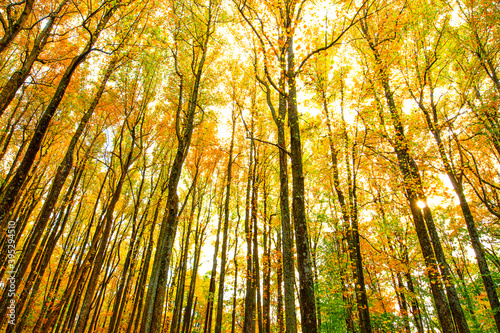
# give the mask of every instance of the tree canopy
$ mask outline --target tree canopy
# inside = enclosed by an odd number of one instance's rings
[[[73,0],[5,0],[0,3],[0,328],[4,332],[248,333],[387,332],[500,333],[500,9],[496,0],[354,0]]]

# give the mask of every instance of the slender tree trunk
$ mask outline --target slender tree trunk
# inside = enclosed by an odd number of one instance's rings
[[[193,307],[193,312],[191,316],[191,318],[192,318],[190,323],[189,324],[189,328],[188,333],[192,333],[191,332],[193,328],[194,319],[196,311],[198,298],[196,296]]]
[[[235,333],[236,325],[236,307],[237,305],[236,300],[237,296],[238,276],[238,270],[239,266],[237,261],[239,232],[240,217],[239,208],[239,200],[237,200],[237,205],[236,209],[238,216],[237,223],[235,229],[235,246],[234,251],[233,264],[235,269],[234,278],[233,294],[232,305],[231,328],[231,333]]]
[[[424,329],[422,320],[422,316],[420,310],[416,296],[412,278],[410,273],[408,272],[404,273],[407,283],[407,288],[410,292],[411,293],[410,304],[415,326],[416,326],[417,330],[418,333],[424,333]]]
[[[263,332],[262,309],[261,291],[260,272],[260,265],[258,245],[258,231],[257,222],[258,200],[258,191],[260,180],[258,179],[256,167],[257,167],[257,158],[255,162],[254,179],[254,184],[252,202],[252,213],[251,217],[252,221],[253,233],[252,238],[253,246],[252,250],[253,254],[253,274],[252,278],[256,295],[257,320],[258,328],[258,332]]]
[[[297,257],[300,287],[299,288],[302,329],[304,333],[318,333],[316,311],[316,303],[314,287],[314,280],[310,250],[305,205],[304,175],[302,161],[302,150],[300,134],[299,120],[297,107],[296,78],[294,59],[293,41],[293,37],[289,37],[287,41],[288,85],[289,94],[288,103],[288,117],[290,131],[291,149],[292,177],[293,189],[292,194],[293,198],[292,207],[292,212],[297,250]],[[290,21],[288,27],[292,26]]]
[[[103,272],[103,278],[99,285],[99,289],[94,297],[92,302],[91,311],[94,309],[91,320],[89,326],[88,324],[89,331],[95,331],[97,328],[97,324],[99,321],[101,312],[105,302],[105,298],[106,290],[110,280],[113,276],[117,265],[113,265],[116,257],[117,249],[119,249],[125,235],[118,230],[117,234],[121,234],[120,241],[118,242],[118,237],[115,237],[115,241],[113,243],[109,248],[109,251],[105,251],[110,254],[107,256],[107,260],[105,260]],[[106,323],[107,315],[104,319],[104,322],[101,323],[102,327],[106,327]]]
[[[397,286],[395,282],[394,285],[396,292],[397,290],[397,295],[399,303],[400,303],[400,313],[403,318],[405,332],[409,333],[411,332],[409,319],[408,314],[409,314],[408,309],[408,305],[405,294],[405,286],[404,286],[400,272],[395,273],[397,281]]]
[[[181,253],[181,270],[177,285],[177,292],[171,325],[170,330],[171,333],[176,333],[180,331],[181,327],[181,321],[182,307],[184,299],[185,289],[185,283],[187,271],[187,265],[189,249],[189,240],[191,235],[192,225],[193,220],[196,207],[195,205],[196,195],[196,180],[193,183],[194,188],[192,196],[192,201],[191,210],[189,218],[187,227],[187,231],[184,238],[185,240]],[[195,177],[197,178],[197,174]]]
[[[278,333],[285,333],[285,328],[283,314],[283,291],[282,287],[283,281],[283,262],[282,247],[282,243],[281,230],[277,230],[277,235],[276,248],[275,250],[277,259],[276,266],[276,273],[277,295],[277,321]]]
[[[23,106],[21,106],[25,93],[26,89],[22,89],[19,97],[15,107],[13,107],[9,117],[5,123],[5,126],[2,130],[0,136],[0,142],[1,146],[0,151],[0,161],[4,158],[16,129],[27,112],[30,108],[32,103],[29,99]],[[20,145],[17,155],[24,149],[24,144]],[[0,184],[0,191],[3,191],[4,184]],[[32,118],[36,113],[36,109],[31,116]]]
[[[354,320],[352,298],[350,295],[351,292],[346,281],[347,273],[344,268],[344,261],[343,257],[347,254],[347,250],[345,249],[344,240],[337,240],[337,252],[339,260],[338,264],[339,268],[340,281],[342,293],[342,298],[344,305],[345,320],[346,328],[348,333],[355,333]]]
[[[320,281],[319,280],[319,276],[317,262],[317,249],[318,241],[316,240],[313,246],[312,253],[313,267],[314,273],[314,277],[316,285],[319,285]],[[318,330],[321,331],[322,322],[321,313],[321,300],[319,296],[317,296],[316,301],[316,305],[318,324],[317,322],[318,328]]]
[[[221,333],[222,329],[222,320],[224,304],[223,305],[224,297],[225,277],[227,262],[228,233],[229,231],[229,207],[231,196],[231,185],[232,173],[233,155],[234,141],[236,122],[235,110],[233,108],[232,117],[232,131],[229,152],[228,164],[227,169],[226,192],[224,207],[224,215],[223,234],[221,254],[221,265],[219,279],[216,320],[215,325],[215,333]]]
[[[254,173],[255,168],[253,167],[254,159],[254,143],[251,139],[248,160],[248,174],[245,205],[245,227],[246,249],[246,265],[245,280],[246,291],[244,304],[245,308],[244,315],[244,322],[243,331],[246,333],[255,333],[255,285],[253,282],[253,278],[252,241],[252,231],[253,229],[251,223],[252,220],[250,216],[250,206],[254,196],[252,189],[254,186],[253,184],[255,180]]]
[[[194,256],[194,260],[192,270],[191,278],[185,310],[182,329],[182,333],[189,333],[189,330],[192,319],[193,321],[192,314],[194,309],[193,305],[193,301],[195,292],[196,285],[196,281],[198,273],[199,264],[205,231],[211,216],[210,209],[206,219],[207,223],[203,226],[201,226],[200,221],[201,212],[202,208],[203,194],[200,198],[199,203],[196,229],[195,234]],[[209,201],[209,207],[212,203],[212,200]]]
[[[280,208],[282,235],[282,257],[284,280],[284,299],[285,311],[286,333],[297,333],[297,317],[296,313],[294,288],[295,284],[295,270],[293,250],[293,239],[290,221],[290,212],[288,180],[288,158],[287,154],[283,149],[279,149],[280,198]],[[286,147],[285,130],[285,119],[287,112],[287,99],[280,94],[279,97],[279,114],[276,122],[278,135],[278,145],[283,148]],[[282,79],[280,85],[284,90],[284,83]]]
[[[211,277],[209,286],[207,306],[205,315],[205,319],[203,331],[205,333],[211,333],[211,326],[213,314],[213,310],[215,294],[215,288],[217,269],[217,260],[219,248],[220,238],[220,234],[222,223],[222,203],[221,201],[218,217],[219,215],[219,221],[218,223],[216,240],[212,265]]]
[[[262,218],[264,222],[263,235],[263,243],[264,251],[262,263],[263,269],[263,316],[263,332],[267,333],[271,333],[271,320],[270,313],[271,303],[270,296],[271,298],[271,293],[270,289],[271,285],[270,254],[270,249],[271,245],[270,241],[271,237],[270,238],[271,223],[272,215],[268,220],[267,213],[268,190],[266,182],[266,176],[264,173],[263,188],[263,207],[264,213]]]
[[[481,329],[475,313],[475,308],[473,304],[472,299],[465,283],[465,278],[462,271],[458,266],[453,258],[452,257],[452,261],[455,267],[455,269],[457,273],[458,279],[458,283],[460,284],[463,291],[463,295],[465,299],[467,306],[468,310],[470,314],[474,331],[479,332]]]

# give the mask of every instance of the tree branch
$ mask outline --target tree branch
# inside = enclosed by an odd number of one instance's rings
[[[291,156],[291,153],[285,149],[285,148],[273,143],[259,139],[252,137],[247,136],[246,139],[254,140],[263,143],[268,144],[274,146],[283,151],[290,156]]]

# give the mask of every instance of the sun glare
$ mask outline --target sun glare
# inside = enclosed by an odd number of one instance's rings
[[[426,203],[423,201],[419,200],[417,203],[417,206],[421,209],[425,208],[426,207]]]

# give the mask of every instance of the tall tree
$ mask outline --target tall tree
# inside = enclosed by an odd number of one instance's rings
[[[176,118],[176,133],[178,142],[176,155],[170,170],[167,199],[166,204],[167,210],[164,215],[158,239],[158,243],[149,284],[147,301],[141,326],[141,332],[160,332],[163,315],[163,308],[166,288],[165,283],[178,221],[178,201],[177,188],[185,159],[188,153],[195,124],[195,118],[199,104],[200,87],[208,52],[209,43],[215,31],[215,24],[219,11],[219,2],[210,0],[206,5],[195,2],[185,4],[174,1],[172,11],[179,21],[183,14],[191,15],[194,23],[200,24],[204,27],[200,29],[195,25],[190,30],[182,33],[194,33],[193,55],[192,86],[186,84],[188,79],[179,67],[179,58],[185,56],[182,52],[188,51],[177,47],[172,51],[179,80],[179,94]],[[185,83],[190,90],[187,98],[188,102],[187,109],[184,110],[184,95]],[[207,21],[195,21],[200,9],[206,15]],[[179,42],[183,40],[181,36],[176,36]]]
[[[227,169],[226,189],[224,205],[224,221],[222,235],[221,261],[221,265],[219,277],[219,282],[217,302],[217,310],[215,326],[215,332],[220,333],[222,330],[222,320],[224,304],[225,276],[226,272],[228,244],[229,222],[229,216],[230,212],[229,207],[231,196],[231,183],[232,177],[233,155],[235,134],[237,115],[235,106],[233,106],[231,117],[232,126],[228,160]]]

